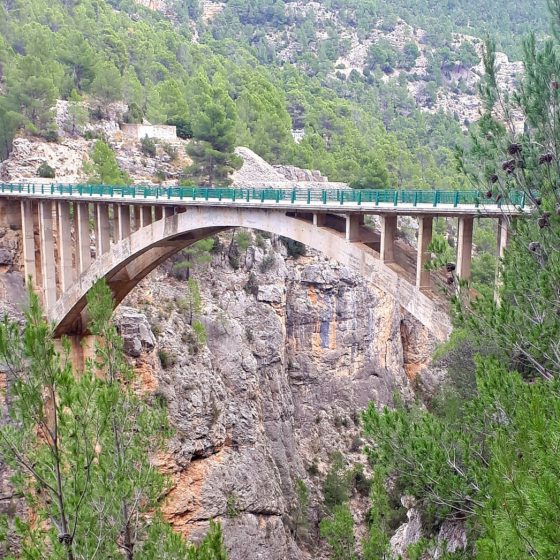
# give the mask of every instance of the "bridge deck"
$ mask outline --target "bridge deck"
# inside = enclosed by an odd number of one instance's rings
[[[0,184],[0,196],[7,197],[60,200],[83,202],[100,202],[137,205],[208,206],[271,209],[289,211],[406,215],[410,216],[421,215],[497,217],[504,215],[520,215],[529,211],[523,193],[512,193],[509,199],[499,201],[488,199],[479,191],[425,191],[363,190],[275,189],[222,189],[175,187],[171,188],[155,187],[128,187],[85,185]]]

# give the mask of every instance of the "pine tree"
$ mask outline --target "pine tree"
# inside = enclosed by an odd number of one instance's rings
[[[218,79],[211,86],[205,77],[198,77],[198,91],[196,98],[196,109],[193,113],[191,123],[193,136],[193,140],[187,147],[187,153],[193,159],[193,164],[185,170],[185,176],[190,180],[206,186],[215,186],[226,185],[230,183],[229,175],[242,164],[241,158],[235,155],[235,131],[237,115],[235,105],[229,96],[224,82]]]
[[[0,428],[0,453],[13,470],[12,485],[26,500],[32,515],[29,521],[17,518],[12,522],[10,530],[17,532],[19,557],[28,559],[45,558],[65,560],[125,557],[130,560],[177,560],[185,558],[196,560],[227,560],[220,527],[213,524],[207,536],[198,547],[193,547],[172,531],[160,515],[158,507],[166,488],[166,480],[150,462],[150,456],[160,448],[169,432],[165,410],[156,400],[140,392],[132,370],[124,356],[123,343],[111,319],[113,304],[111,292],[105,282],[98,282],[87,297],[92,331],[96,338],[94,359],[89,359],[83,372],[73,372],[66,341],[57,351],[50,325],[43,319],[38,297],[30,290],[30,304],[23,327],[17,322],[6,318],[0,326],[0,355],[9,372],[9,396],[10,421]]]
[[[82,104],[82,99],[76,90],[73,89],[68,99],[68,108],[67,119],[65,125],[66,130],[71,134],[74,135],[82,131],[84,126],[88,120],[88,113],[87,108]]]
[[[90,171],[91,175],[90,182],[101,184],[114,184],[119,185],[128,184],[130,181],[128,174],[120,169],[114,153],[110,146],[102,140],[97,140],[91,152],[92,165]]]

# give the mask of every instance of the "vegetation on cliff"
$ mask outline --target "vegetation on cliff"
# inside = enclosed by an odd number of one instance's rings
[[[122,340],[111,320],[113,307],[112,296],[105,283],[97,283],[88,297],[92,333],[96,338],[94,356],[88,360],[83,372],[75,371],[70,360],[69,347],[64,342],[62,351],[57,351],[51,328],[43,318],[37,296],[32,292],[23,332],[20,323],[6,319],[0,326],[0,354],[9,372],[9,421],[0,428],[0,456],[13,470],[12,482],[16,491],[25,499],[31,513],[22,518],[4,518],[0,546],[5,557],[30,559],[47,558],[68,560],[123,557],[132,560],[176,559],[180,558],[225,560],[226,556],[219,527],[214,525],[200,547],[193,547],[173,532],[159,513],[159,504],[166,494],[169,481],[151,464],[151,457],[161,450],[169,431],[165,409],[153,396],[140,393],[134,374],[124,355]]]
[[[459,522],[468,527],[468,547],[449,557],[492,559],[557,558],[559,548],[558,461],[560,365],[559,350],[560,319],[560,209],[558,151],[560,137],[556,125],[560,117],[560,89],[557,82],[560,61],[558,57],[560,2],[551,2],[554,37],[539,48],[531,35],[524,43],[525,76],[517,92],[508,98],[497,88],[494,48],[490,43],[485,54],[486,76],[482,86],[486,111],[473,134],[472,148],[460,154],[463,168],[469,179],[491,197],[500,197],[512,189],[521,189],[535,205],[531,215],[511,223],[512,240],[501,265],[497,294],[482,292],[473,297],[463,284],[456,299],[456,330],[451,340],[440,353],[449,372],[448,383],[426,408],[418,406],[379,410],[372,404],[364,416],[364,429],[370,440],[368,454],[376,471],[391,479],[390,493],[412,496],[422,515],[427,534],[436,535],[444,523]],[[522,132],[517,132],[510,119],[513,110],[523,113],[526,125]],[[442,543],[424,541],[421,549],[433,550]],[[376,526],[371,538],[388,538]]]

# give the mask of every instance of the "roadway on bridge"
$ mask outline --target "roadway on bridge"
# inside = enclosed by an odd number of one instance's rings
[[[82,202],[105,202],[114,204],[192,206],[220,206],[246,208],[258,208],[288,211],[312,212],[417,215],[498,217],[504,215],[521,215],[531,210],[521,193],[513,193],[511,200],[501,201],[486,198],[479,191],[442,191],[346,190],[294,189],[244,189],[172,187],[126,187],[91,185],[74,185],[0,184],[0,196],[9,197],[60,200]]]

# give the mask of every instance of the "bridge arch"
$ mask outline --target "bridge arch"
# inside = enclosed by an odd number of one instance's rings
[[[172,255],[199,240],[224,230],[239,227],[264,231],[290,238],[314,249],[337,261],[364,277],[378,288],[396,298],[402,307],[424,325],[438,340],[446,340],[452,327],[447,314],[436,301],[432,300],[404,278],[380,261],[375,251],[361,243],[349,242],[343,233],[316,225],[274,210],[230,207],[198,206],[158,220],[142,227],[117,243],[111,245],[110,249],[95,259],[89,267],[58,300],[48,312],[49,319],[55,324],[55,335],[83,334],[87,327],[86,295],[97,279],[105,277],[112,290],[117,304],[150,272]]]

